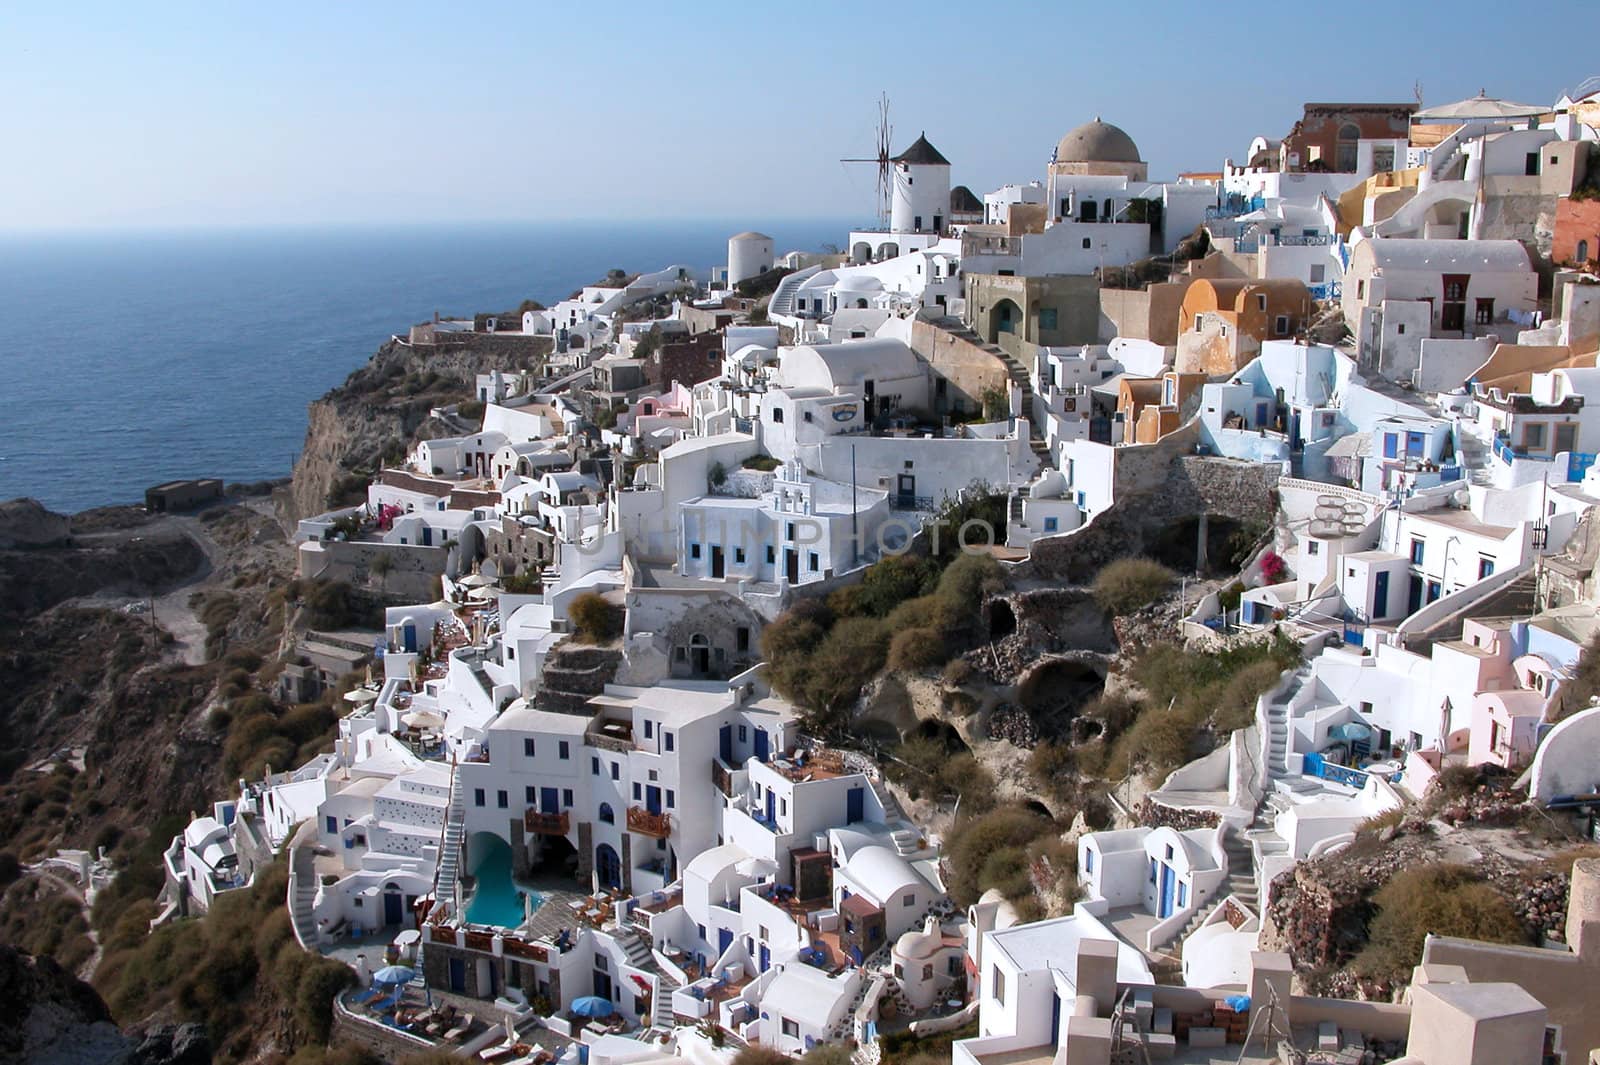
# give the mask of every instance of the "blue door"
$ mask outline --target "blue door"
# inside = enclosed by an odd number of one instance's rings
[[[765,815],[767,824],[775,826],[775,796],[770,787],[765,794]]]
[[[1175,877],[1170,866],[1162,864],[1161,868],[1160,903],[1158,916],[1164,919],[1171,916],[1173,910]]]
[[[422,546],[432,546],[432,532],[431,527],[425,525],[422,529]]]
[[[768,761],[770,753],[769,737],[765,729],[757,728],[754,734],[754,751],[756,759],[762,762]]]
[[[734,937],[733,930],[726,928],[722,928],[718,930],[718,959],[731,947]]]
[[[450,991],[456,993],[465,993],[465,959],[458,957],[450,957],[448,961],[448,982]]]
[[[766,972],[770,967],[770,951],[766,943],[759,946],[759,971]]]
[[[1385,571],[1375,575],[1372,613],[1372,619],[1379,619],[1387,616],[1387,607],[1389,587],[1389,573]]]
[[[404,908],[402,894],[397,891],[389,892],[385,891],[384,899],[385,924],[390,926],[399,925],[403,922]]]
[[[733,748],[733,734],[731,725],[723,725],[719,733],[719,754],[722,760],[730,765],[734,763]]]
[[[646,786],[645,793],[646,809],[651,813],[657,813],[661,812],[661,788],[654,786]]]
[[[1052,991],[1051,1020],[1051,1031],[1050,1046],[1059,1046],[1060,1038],[1060,1024],[1061,1004],[1060,995]]]
[[[593,995],[610,1001],[612,997],[612,982],[609,974],[597,970],[593,971]]]
[[[407,622],[402,628],[402,646],[405,653],[415,653],[417,649],[417,632],[415,624]]]
[[[557,788],[543,787],[540,790],[540,812],[546,814],[559,814],[559,792]]]
[[[596,851],[596,869],[599,882],[602,887],[620,887],[620,859],[616,851],[608,844],[602,844]]]
[[[857,823],[864,820],[864,787],[853,787],[847,793],[847,823]]]

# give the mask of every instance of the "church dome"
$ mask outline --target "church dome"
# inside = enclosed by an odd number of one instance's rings
[[[1063,163],[1138,163],[1142,161],[1135,143],[1125,131],[1096,117],[1092,122],[1086,123],[1068,132],[1058,143],[1055,161]]]

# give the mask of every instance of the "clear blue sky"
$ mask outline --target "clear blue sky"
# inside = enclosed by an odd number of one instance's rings
[[[1600,70],[1598,0],[1383,0],[1262,10],[1170,0],[1133,4],[876,2],[484,3],[12,3],[0,8],[0,137],[9,160],[0,170],[0,228],[601,218],[847,217],[872,213],[872,174],[836,160],[871,152],[878,92],[889,92],[897,150],[923,130],[953,163],[953,179],[978,191],[1037,177],[1060,134],[1097,114],[1129,131],[1158,177],[1241,157],[1252,135],[1282,136],[1307,100],[1409,101],[1417,81],[1432,104],[1478,92],[1543,104]]]

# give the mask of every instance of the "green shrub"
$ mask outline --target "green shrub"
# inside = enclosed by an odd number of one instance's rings
[[[1138,558],[1127,558],[1114,561],[1101,569],[1092,586],[1095,599],[1108,613],[1119,616],[1133,613],[1155,601],[1168,589],[1175,579],[1175,575],[1170,569],[1150,559]]]
[[[931,592],[940,578],[937,564],[930,559],[916,557],[908,554],[885,558],[867,568],[860,586],[859,606],[867,612],[879,617],[886,616],[903,602]]]
[[[1520,924],[1506,899],[1464,865],[1435,864],[1401,869],[1373,898],[1378,910],[1368,926],[1368,944],[1355,959],[1354,969],[1372,979],[1393,983],[1405,980],[1421,958],[1423,945],[1428,934],[1457,937],[1497,943],[1527,943]]]
[[[606,600],[600,593],[588,592],[574,598],[567,608],[575,642],[590,644],[600,644],[607,643],[621,635],[624,619],[624,609]]]
[[[989,885],[983,877],[990,855],[1007,848],[1025,848],[1044,835],[1056,833],[1055,826],[1050,820],[1022,807],[1002,806],[978,816],[963,818],[945,838],[945,855],[949,876],[948,889],[952,898],[961,906],[973,905]]]
[[[937,668],[948,658],[942,634],[934,627],[906,629],[896,632],[890,642],[887,661],[888,667],[893,670],[913,672]]]
[[[744,460],[742,464],[744,468],[756,470],[762,472],[771,472],[776,470],[781,466],[781,462],[777,458],[767,455],[754,455]]]
[[[793,1065],[792,1059],[781,1051],[763,1044],[751,1044],[742,1048],[732,1059],[732,1065]]]
[[[949,661],[945,666],[942,673],[942,678],[945,684],[954,687],[959,687],[968,683],[972,678],[975,671],[971,664],[963,658],[956,658]]]

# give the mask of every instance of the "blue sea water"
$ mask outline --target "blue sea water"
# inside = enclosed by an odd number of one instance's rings
[[[141,500],[146,487],[176,477],[213,476],[242,482],[286,476],[304,441],[307,403],[341,381],[391,335],[433,315],[506,310],[528,297],[549,304],[616,267],[637,272],[676,263],[705,267],[726,263],[726,236],[752,226],[750,220],[634,224],[584,223],[0,234],[0,472],[0,500],[26,494],[62,511]],[[849,222],[758,222],[781,251],[844,244]]]

